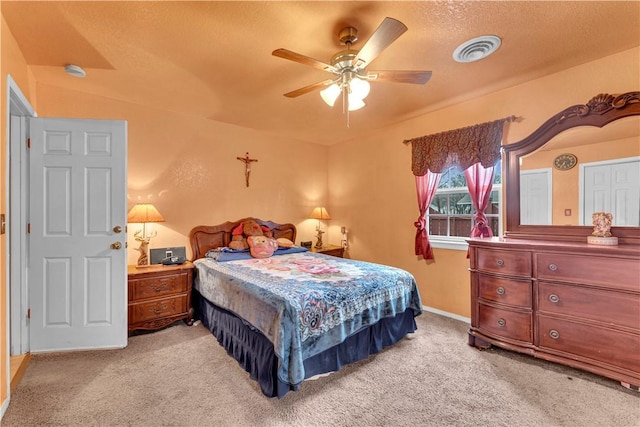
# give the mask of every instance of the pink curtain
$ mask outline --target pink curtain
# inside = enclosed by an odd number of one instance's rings
[[[494,167],[485,168],[480,163],[476,163],[464,171],[465,176],[467,183],[473,206],[475,210],[474,219],[474,226],[469,237],[489,237],[493,236],[491,228],[487,224],[487,219],[485,215],[485,210],[488,206],[491,193],[494,174]]]
[[[422,257],[426,260],[433,260],[434,258],[430,243],[429,244],[428,233],[426,223],[426,217],[429,206],[438,188],[441,175],[427,170],[427,174],[420,176],[415,176],[417,195],[420,215],[414,224],[417,230],[415,240],[415,254]]]

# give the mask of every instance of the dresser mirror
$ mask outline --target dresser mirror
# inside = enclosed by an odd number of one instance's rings
[[[636,160],[640,158],[640,92],[630,92],[619,95],[599,94],[583,105],[575,105],[560,112],[549,119],[528,137],[519,142],[503,146],[504,154],[504,179],[506,202],[506,237],[515,238],[584,242],[593,230],[588,209],[580,206],[594,206],[582,200],[594,194],[608,195],[611,189],[585,191],[590,176],[600,172],[603,164],[614,165],[613,173],[620,168],[631,168],[630,176],[637,181],[638,177]],[[619,225],[614,217],[612,233],[619,238],[620,243],[631,243],[640,244],[640,229],[638,222],[638,195],[632,197],[631,214],[621,215]],[[630,185],[638,189],[638,183],[634,181]]]

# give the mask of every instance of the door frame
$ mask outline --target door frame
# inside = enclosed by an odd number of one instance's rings
[[[10,129],[11,115],[24,118],[37,116],[33,108],[11,75],[7,73],[6,110],[5,130],[6,154],[5,175],[6,186],[5,190],[6,204],[10,211],[9,218],[24,218],[27,212],[22,211],[21,204],[11,198],[11,184],[15,179],[19,179],[22,173],[22,164],[18,169],[10,167],[11,153],[20,148],[20,141],[12,141]],[[12,265],[17,265],[21,272],[26,272],[26,259],[20,256],[17,263],[11,258],[11,233],[18,233],[20,237],[16,242],[20,247],[14,249],[14,253],[21,254],[25,253],[26,247],[26,233],[19,233],[19,223],[17,228],[9,221],[6,228],[5,250],[6,258],[5,266],[6,300],[6,364],[7,392],[6,407],[10,400],[10,374],[11,338],[12,334],[11,315],[12,309],[20,311],[21,318],[26,319],[26,307],[12,307],[11,291],[24,293],[28,290],[22,288],[21,275],[16,274],[15,269]],[[24,347],[28,348],[28,332],[19,337],[18,343],[12,343],[19,347],[21,352]],[[28,185],[21,181],[21,187],[19,191],[28,193]],[[7,408],[3,406],[2,415]]]

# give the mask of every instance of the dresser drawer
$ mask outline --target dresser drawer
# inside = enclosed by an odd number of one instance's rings
[[[491,272],[519,276],[530,277],[532,273],[532,267],[531,256],[529,252],[519,251],[513,251],[479,248],[476,253],[477,269],[484,272]]]
[[[188,311],[187,304],[187,295],[178,295],[178,296],[138,303],[129,305],[128,309],[129,323],[132,324],[153,319],[166,317],[183,314]]]
[[[129,301],[137,301],[150,298],[153,298],[185,292],[189,287],[188,279],[190,274],[186,270],[184,273],[176,274],[161,275],[145,278],[129,279]]]
[[[493,307],[482,304],[479,304],[478,317],[478,330],[498,336],[528,343],[532,343],[532,317],[531,313],[512,311]]]
[[[530,308],[532,301],[532,290],[531,281],[521,281],[479,274],[478,277],[478,295],[481,299],[498,302],[505,304]]]
[[[623,326],[640,330],[640,294],[629,294],[604,290],[588,288],[577,286],[565,285],[540,282],[538,289],[538,310],[543,312],[554,313],[597,321],[607,324]]]
[[[538,318],[539,330],[539,344],[540,348],[546,348],[564,352],[612,365],[632,371],[640,374],[640,335],[559,319],[554,318],[539,314]]]
[[[585,256],[556,253],[537,253],[537,278],[544,280],[557,280],[600,285],[601,286],[640,292],[640,262],[634,260],[593,256]]]

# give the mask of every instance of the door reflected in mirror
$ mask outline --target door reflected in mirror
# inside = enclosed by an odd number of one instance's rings
[[[518,159],[520,174],[520,224],[525,225],[555,225],[588,226],[592,225],[592,213],[605,212],[613,213],[613,226],[640,227],[640,116],[632,116],[617,120],[601,128],[590,126],[581,126],[568,129],[555,136],[539,149]]]

